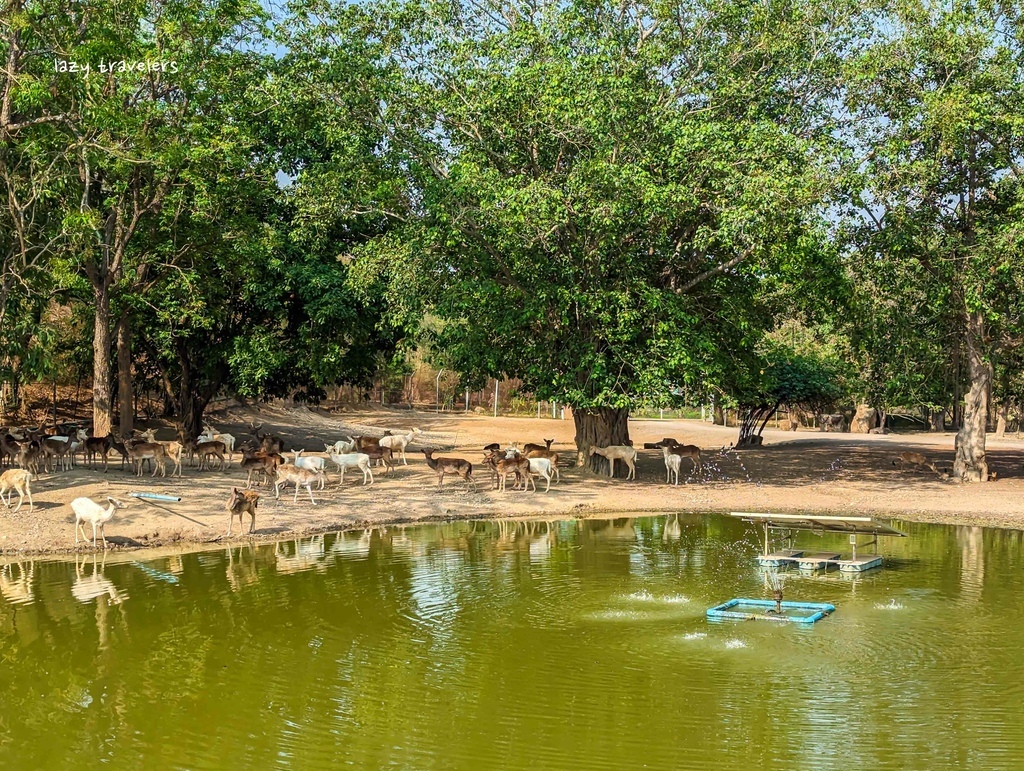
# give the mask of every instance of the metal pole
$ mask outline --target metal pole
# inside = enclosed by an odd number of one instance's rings
[[[497,378],[495,378],[494,404],[494,417],[496,418],[498,415],[498,396],[499,382]]]
[[[443,367],[438,373],[435,380],[436,404],[436,413],[439,413],[440,404],[439,393],[439,380],[441,375],[444,371]]]
[[[465,392],[465,412],[469,413],[469,398],[470,400],[468,387],[467,385]]]

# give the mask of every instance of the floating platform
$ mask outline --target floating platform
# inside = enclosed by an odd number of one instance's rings
[[[764,553],[757,557],[758,564],[765,567],[781,567],[794,564],[803,570],[818,570],[836,567],[843,573],[858,573],[880,567],[883,561],[882,556],[874,553],[867,555],[858,555],[857,550],[866,546],[875,546],[880,536],[906,537],[902,531],[868,517],[817,516],[743,512],[731,512],[732,516],[764,526]],[[804,530],[818,533],[843,533],[848,534],[852,551],[851,557],[845,559],[837,552],[824,552],[814,553],[790,548],[773,551],[769,549],[769,530],[785,531],[791,544],[794,532]],[[858,542],[858,534],[872,537],[866,543]]]
[[[743,598],[735,598],[705,611],[709,620],[767,620],[811,624],[835,612],[835,606],[827,603],[814,603],[791,601],[781,601],[782,610],[807,611],[802,615],[777,614],[768,612],[776,608],[777,603],[772,600],[766,600]]]
[[[793,550],[783,550],[769,554],[756,557],[759,564],[766,567],[780,567],[788,565],[795,565],[802,570],[814,571],[834,567],[845,573],[859,573],[882,566],[883,556],[875,554],[858,556],[844,559],[837,552],[806,553]],[[793,555],[785,555],[785,551],[795,551]]]
[[[819,570],[825,568],[831,563],[833,563],[840,558],[840,554],[836,552],[819,552],[815,553],[806,553],[794,559],[798,567],[802,570]]]
[[[790,549],[783,549],[768,554],[760,555],[756,559],[761,566],[770,567],[779,567],[790,564],[794,559],[802,556],[804,552],[800,550]]]

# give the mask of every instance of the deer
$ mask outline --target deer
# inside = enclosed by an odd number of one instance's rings
[[[413,439],[416,434],[422,433],[419,428],[414,428],[406,434],[392,435],[388,435],[381,438],[378,443],[380,447],[386,447],[392,450],[393,453],[398,452],[404,465],[408,465],[406,457],[406,449]]]
[[[11,434],[3,430],[0,434],[0,449],[2,449],[5,462],[8,458],[11,464],[16,463],[21,450],[21,446],[17,439]]]
[[[181,461],[185,446],[181,441],[158,442],[155,437],[156,429],[151,428],[139,433],[146,443],[158,443],[164,447],[166,457],[171,460],[175,467],[170,476],[181,478]]]
[[[21,443],[17,459],[18,464],[20,468],[29,471],[32,477],[38,477],[40,464],[40,459],[42,455],[42,449],[40,443],[36,440],[32,439]]]
[[[199,461],[198,467],[200,471],[205,468],[212,470],[210,458],[215,457],[219,460],[219,469],[223,470],[225,463],[224,454],[226,450],[224,443],[219,441],[206,441],[197,443],[194,447],[194,451]]]
[[[515,451],[510,449],[507,455],[501,451],[492,451],[484,456],[484,462],[491,470],[491,480],[492,488],[505,492],[507,476],[514,475],[516,479],[513,489],[518,489],[521,483],[524,493],[528,486],[528,481],[524,481],[529,475],[529,462]]]
[[[253,452],[244,452],[240,466],[248,471],[246,489],[250,489],[252,485],[252,479],[254,474],[262,473],[265,479],[269,480],[270,476],[275,473],[277,468],[285,463],[283,456],[275,454],[267,454],[257,451]]]
[[[550,492],[550,487],[553,474],[553,464],[550,459],[542,457],[525,457],[520,454],[518,450],[514,446],[509,448],[506,454],[506,458],[520,458],[526,460],[528,464],[528,472],[523,486],[524,492],[531,482],[534,488],[534,493],[537,490],[535,476],[539,475],[546,480],[546,493]]]
[[[50,437],[43,440],[41,447],[44,466],[47,471],[56,471],[58,467],[62,470],[70,470],[69,456],[71,452],[72,446],[71,442],[65,438]]]
[[[529,459],[546,459],[550,461],[554,478],[557,484],[560,482],[559,460],[559,454],[549,449],[537,449],[530,451],[526,451],[524,446],[523,454]]]
[[[268,454],[274,453],[281,454],[284,450],[284,443],[282,439],[269,435],[261,433],[262,428],[264,424],[257,426],[250,422],[251,433],[260,444],[261,449]]]
[[[901,471],[905,471],[908,465],[912,466],[928,468],[941,477],[948,476],[948,473],[941,472],[934,463],[929,461],[925,455],[915,452],[908,451],[900,454],[897,458],[892,461],[893,466],[899,466]]]
[[[432,454],[436,451],[430,447],[422,450],[429,467],[438,474],[438,490],[442,489],[443,479],[446,473],[451,473],[461,477],[467,484],[467,488],[471,483],[476,490],[477,483],[472,477],[472,464],[466,460],[453,458],[435,458]]]
[[[312,471],[289,464],[285,464],[277,468],[275,486],[275,498],[279,498],[280,487],[289,483],[295,485],[295,494],[292,501],[297,504],[297,498],[300,486],[306,488],[312,504],[316,505],[311,489],[312,485],[316,482],[322,480],[324,475],[322,471]]]
[[[348,468],[359,468],[363,473],[363,485],[367,485],[367,479],[372,486],[374,480],[370,466],[370,456],[365,453],[352,453],[338,454],[331,452],[329,456],[332,462],[336,464],[339,470],[340,482],[343,486],[345,471]]]
[[[544,439],[545,445],[543,446],[533,443],[528,443],[524,445],[522,452],[523,455],[529,456],[531,452],[542,451],[550,451],[550,447],[554,440],[552,439]]]
[[[666,484],[670,484],[672,475],[674,478],[674,484],[678,486],[679,482],[679,474],[682,456],[670,453],[668,448],[664,448],[664,458],[666,469]]]
[[[103,437],[87,437],[83,443],[85,460],[92,469],[97,455],[102,456],[104,474],[108,469],[108,454],[112,446],[110,435]]]
[[[361,451],[367,455],[371,462],[377,461],[379,466],[382,462],[385,467],[385,474],[394,471],[393,453],[390,448],[383,446],[370,446]]]
[[[79,542],[79,528],[84,540],[89,542],[83,524],[87,522],[92,525],[93,533],[93,548],[97,547],[96,538],[97,526],[104,545],[104,549],[109,548],[105,539],[104,524],[112,518],[114,510],[126,508],[128,504],[111,497],[107,497],[108,505],[105,509],[88,497],[80,497],[73,500],[70,505],[75,514],[75,529],[76,547]]]
[[[232,535],[233,520],[236,515],[239,519],[240,531],[243,526],[243,517],[247,512],[251,518],[249,533],[255,533],[256,512],[260,496],[257,492],[250,490],[239,491],[237,487],[231,487],[231,497],[225,507],[229,513],[229,525],[226,536]]]
[[[125,442],[128,458],[134,465],[138,477],[142,476],[143,463],[147,460],[151,461],[153,465],[151,476],[155,478],[159,462],[161,477],[166,477],[166,465],[167,455],[164,446],[157,442]]]
[[[320,457],[312,456],[301,457],[305,449],[300,449],[293,452],[294,456],[293,465],[312,471],[324,472],[326,467],[326,459]],[[323,490],[325,482],[325,474],[321,474],[319,490]]]
[[[0,499],[10,509],[14,490],[19,493],[19,503],[12,513],[16,513],[20,510],[24,498],[28,497],[30,504],[30,512],[34,511],[34,503],[32,499],[30,487],[32,475],[29,471],[22,469],[7,469],[0,477]],[[8,493],[6,501],[2,498],[4,491]]]
[[[629,472],[626,478],[628,480],[636,478],[635,462],[637,455],[636,449],[628,445],[613,445],[605,447],[590,446],[588,457],[591,457],[596,454],[608,459],[610,468],[609,476],[614,477],[615,460],[622,460],[627,465]]]
[[[339,455],[354,452],[356,444],[354,440],[349,437],[345,439],[336,441],[332,446],[325,443],[325,452],[337,454]]]
[[[683,445],[678,443],[675,439],[669,438],[664,438],[659,442],[649,446],[654,447],[661,448],[666,461],[666,466],[668,466],[668,459],[671,454],[683,458],[689,458],[693,463],[693,467],[692,471],[696,472],[701,467],[700,448],[695,445]]]
[[[219,432],[207,423],[204,423],[203,432],[196,440],[200,442],[207,441],[220,441],[224,444],[228,453],[228,461],[233,460],[233,454],[235,447],[236,437],[228,433]]]

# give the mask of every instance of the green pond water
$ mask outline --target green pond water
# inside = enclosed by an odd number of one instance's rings
[[[838,611],[811,627],[760,621],[708,623],[704,610],[731,597],[768,597],[766,578],[754,562],[758,542],[752,527],[719,515],[683,515],[601,521],[455,523],[344,534],[154,558],[143,554],[3,564],[0,575],[0,768],[212,768],[587,769],[620,768],[1011,769],[1024,767],[1024,566],[1021,532],[905,524],[909,538],[884,540],[885,567],[863,576],[789,574],[786,599],[832,602]],[[847,551],[846,538],[804,534],[797,544]]]

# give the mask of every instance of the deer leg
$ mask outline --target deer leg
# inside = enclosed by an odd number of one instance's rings
[[[250,510],[251,522],[249,533],[251,534],[255,532],[255,523],[256,515],[255,510]],[[241,525],[241,514],[240,516],[240,527]]]
[[[306,486],[311,502],[311,503],[314,507],[316,504],[312,494],[311,488],[311,484],[307,484]]]

